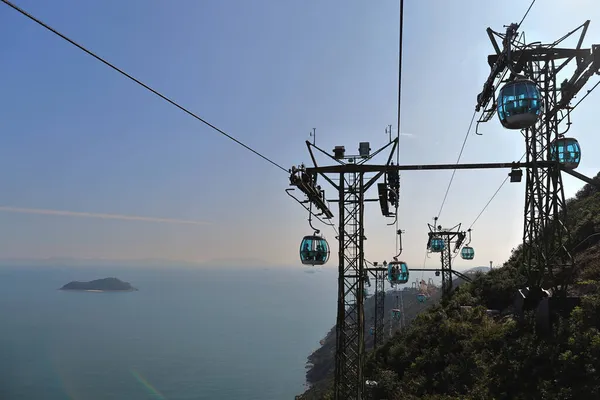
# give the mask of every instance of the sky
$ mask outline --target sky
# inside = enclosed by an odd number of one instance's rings
[[[274,265],[299,265],[298,250],[301,237],[311,233],[306,212],[283,192],[289,185],[288,174],[231,141],[9,8],[0,3],[0,186],[0,258],[44,258],[163,259],[202,262],[219,259],[258,259]],[[97,2],[13,0],[19,6],[286,168],[310,161],[305,144],[313,127],[317,130],[317,145],[327,151],[344,144],[348,152],[356,152],[359,142],[369,141],[373,150],[387,144],[386,126],[397,122],[399,1],[315,0],[292,2],[273,0],[138,0]],[[489,71],[487,56],[492,50],[485,28],[503,31],[503,25],[520,20],[531,1],[483,2],[479,0],[408,0],[405,5],[400,161],[406,164],[455,163],[479,93]],[[423,266],[428,228],[439,209],[452,171],[416,171],[401,173],[400,226],[404,231],[402,257],[412,266]],[[522,238],[524,184],[506,184],[473,228],[472,243],[477,255],[463,266],[501,264]],[[600,42],[600,7],[595,0],[537,0],[523,26],[528,41],[551,42],[591,18],[585,46]],[[507,170],[458,171],[438,222],[444,226],[470,225],[506,176]],[[460,162],[507,162],[519,160],[526,146],[519,132],[504,130],[496,118],[479,128],[483,136],[470,135]],[[589,152],[600,147],[597,133],[600,92],[593,92],[573,113],[570,134],[580,141],[584,153],[578,171],[592,177],[600,170],[600,161]],[[371,260],[389,260],[395,254],[395,231],[374,202],[366,205],[366,257]],[[565,177],[566,194],[571,197],[584,184],[569,176]],[[319,225],[337,252],[333,229]],[[433,255],[426,264],[433,267],[440,262]],[[327,197],[335,197],[334,189],[326,187]],[[335,268],[335,253],[328,266]]]

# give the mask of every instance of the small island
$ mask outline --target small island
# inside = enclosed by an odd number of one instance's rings
[[[73,281],[65,285],[58,290],[84,291],[95,292],[112,292],[119,291],[117,292],[130,291],[136,291],[139,289],[132,287],[130,283],[122,281],[113,277],[100,279],[87,282]]]

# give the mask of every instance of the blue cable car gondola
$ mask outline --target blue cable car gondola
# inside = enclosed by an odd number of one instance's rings
[[[375,330],[373,326],[371,326],[369,330],[369,335],[372,335],[370,336],[374,335],[374,332]]]
[[[581,151],[580,146],[577,140],[573,138],[558,138],[551,144],[550,151],[550,156],[552,161],[557,161],[569,169],[574,169],[578,167],[581,159]]]
[[[500,121],[504,128],[511,129],[522,129],[532,127],[536,123],[543,112],[541,93],[538,87],[533,81],[525,79],[518,79],[504,85],[500,90],[497,102],[497,111]]]
[[[445,242],[443,238],[437,237],[433,237],[430,242],[430,248],[432,252],[442,252],[445,248]]]
[[[392,309],[392,318],[395,320],[399,320],[401,317],[401,310],[399,309]]]
[[[427,300],[427,296],[423,293],[419,293],[418,295],[417,293],[417,299],[419,303],[423,303]]]
[[[408,282],[409,278],[409,270],[406,262],[402,261],[392,261],[387,266],[388,270],[387,277],[389,282],[393,284],[404,284]]]
[[[330,252],[328,243],[323,237],[316,235],[312,235],[310,236],[305,236],[302,241],[300,247],[300,257],[302,264],[309,265],[324,265],[328,261]]]
[[[472,260],[474,257],[475,252],[474,251],[473,247],[468,246],[464,246],[461,250],[461,255],[462,259],[468,260]]]

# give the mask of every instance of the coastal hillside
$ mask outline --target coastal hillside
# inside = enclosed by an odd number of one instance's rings
[[[138,289],[133,288],[130,283],[122,281],[113,277],[107,278],[94,280],[87,282],[73,281],[63,286],[60,290],[99,291],[134,291]]]
[[[558,318],[550,331],[538,330],[532,312],[519,321],[514,314],[513,305],[516,289],[524,279],[518,272],[522,251],[521,246],[513,250],[511,257],[501,267],[486,274],[477,274],[473,282],[463,284],[446,303],[431,304],[416,315],[408,326],[395,334],[382,346],[368,355],[365,374],[379,384],[374,399],[442,399],[447,400],[494,399],[569,399],[600,398],[600,297],[597,292],[600,285],[600,234],[600,198],[600,194],[594,186],[587,185],[566,203],[569,215],[567,223],[571,230],[572,238],[570,244],[577,266],[576,283],[570,290],[571,295],[583,296],[581,304],[563,318]],[[298,398],[304,399],[331,399],[331,368],[321,367],[321,373],[313,387]],[[491,316],[486,313],[486,309],[499,309],[501,315]],[[322,347],[310,356],[315,359]],[[594,179],[600,183],[600,173]]]

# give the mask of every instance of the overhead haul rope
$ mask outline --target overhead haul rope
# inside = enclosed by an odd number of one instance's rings
[[[96,59],[144,88],[174,106],[221,134],[278,168],[287,173],[290,172],[285,168],[242,142],[199,116],[126,72],[58,31],[34,16],[7,0],[1,0],[2,2],[28,18]],[[398,144],[400,135],[401,84],[402,64],[402,39],[403,17],[403,1],[401,1],[400,10],[399,59],[398,105],[397,132]],[[474,113],[457,160],[457,165],[460,160],[476,113]],[[454,177],[456,172],[456,168],[453,173],[446,191],[442,204],[438,213],[438,219],[443,208]],[[500,187],[488,202],[471,226],[473,226],[501,188],[507,182],[508,176],[500,186]],[[520,23],[520,27],[535,2],[535,0],[533,0]],[[398,251],[399,244],[399,240],[396,234],[396,251]],[[399,145],[397,151],[397,163],[399,166]],[[396,222],[396,232],[398,229],[398,219]],[[398,209],[397,205],[396,214]]]
[[[284,172],[289,173],[289,170],[257,151],[242,142],[199,116],[180,104],[164,95],[131,75],[85,47],[79,44],[73,40],[11,2],[7,0],[0,0],[5,4],[56,35],[94,58],[152,93],[204,124],[233,141],[237,144],[250,151]],[[319,217],[311,211],[309,211],[314,217]],[[334,231],[338,234],[334,226]]]
[[[473,114],[471,121],[463,142],[456,164],[460,161],[467,140],[473,124],[476,113],[476,110]],[[439,219],[448,195],[451,186],[457,169],[454,169],[451,177],[445,194],[440,208],[438,214],[438,219]],[[518,25],[519,28],[524,21],[530,11],[536,0],[533,0]]]
[[[400,0],[399,21],[399,46],[398,51],[399,55],[398,72],[398,89],[397,112],[397,138],[396,161],[396,165],[400,165],[400,145],[401,111],[402,66],[403,44],[403,23],[404,1]],[[400,239],[398,234],[399,226],[399,221],[398,214],[400,199],[400,193],[396,193],[396,198],[397,204],[395,208],[396,217],[395,228],[396,250],[397,255],[399,252],[399,241]],[[400,184],[399,179],[398,180],[398,184]]]
[[[14,4],[7,0],[1,0],[2,2],[53,33],[86,53],[126,77],[154,94],[174,106],[221,134],[280,169],[287,173],[290,171],[272,160],[215,126],[191,111],[152,88],[98,55],[79,44],[22,9]]]
[[[474,111],[461,147],[456,163],[457,164],[459,163],[461,158],[468,138],[471,131],[474,120],[476,115],[476,111]],[[453,171],[445,193],[443,200],[438,213],[437,218],[439,219],[444,206],[455,175],[457,170],[453,168]]]
[[[471,229],[482,215],[493,200],[508,180],[510,176],[506,176],[498,188],[491,197],[477,216],[468,229]],[[518,25],[518,29],[520,27],[528,15],[534,4],[536,0],[532,0],[532,1]],[[519,160],[520,163],[526,155],[526,152]],[[585,96],[589,95],[591,91],[596,88],[594,86]],[[577,105],[582,101],[580,100],[576,105]],[[522,32],[520,36],[523,36]],[[506,70],[504,74],[506,74]]]

